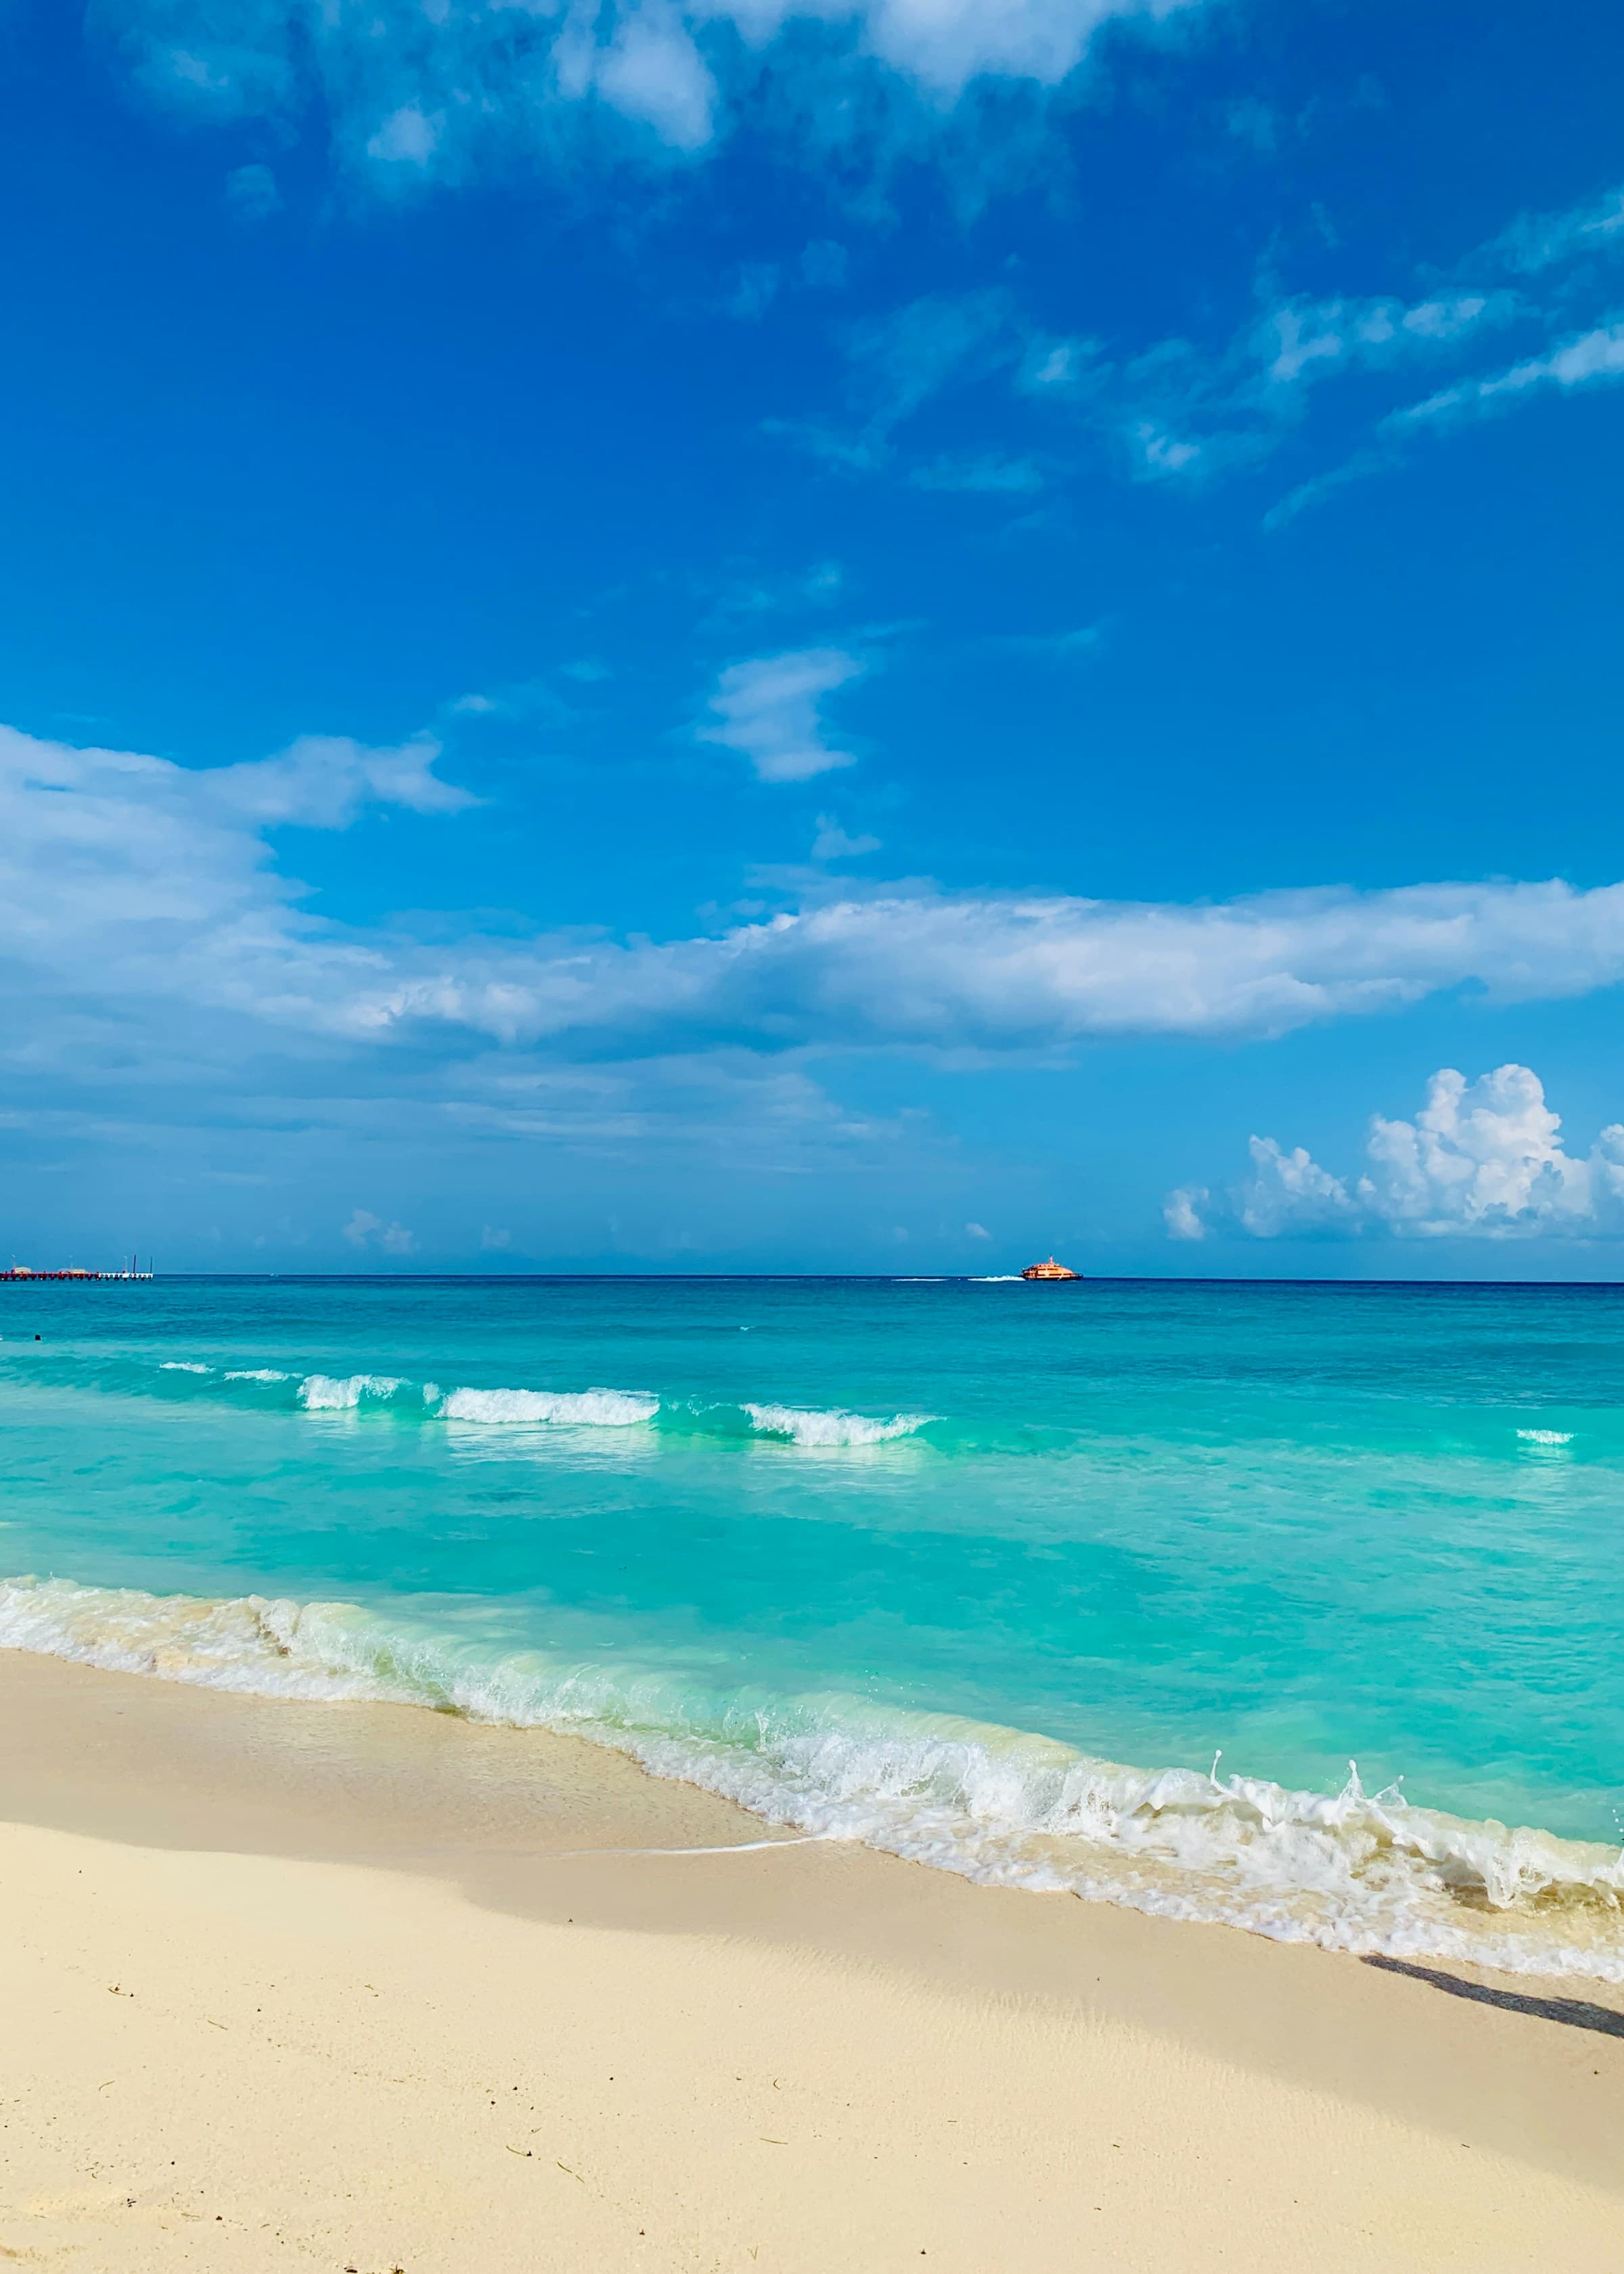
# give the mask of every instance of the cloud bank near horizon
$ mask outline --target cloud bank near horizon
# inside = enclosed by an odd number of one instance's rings
[[[1163,1212],[1170,1238],[1197,1243],[1217,1231],[1263,1239],[1379,1236],[1419,1239],[1588,1239],[1624,1236],[1624,1125],[1608,1125],[1584,1156],[1566,1150],[1560,1116],[1546,1104],[1543,1084],[1531,1069],[1513,1062],[1470,1081],[1451,1067],[1434,1073],[1415,1120],[1371,1118],[1364,1172],[1346,1179],[1322,1167],[1303,1146],[1286,1150],[1273,1137],[1250,1139],[1250,1170],[1223,1193],[1186,1186],[1169,1193]]]

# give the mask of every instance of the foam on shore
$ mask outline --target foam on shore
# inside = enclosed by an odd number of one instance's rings
[[[1367,1794],[1355,1769],[1337,1794],[1297,1791],[1258,1777],[1128,1767],[1034,1734],[948,1715],[919,1714],[835,1692],[781,1697],[759,1690],[714,1690],[655,1664],[570,1660],[541,1650],[507,1650],[411,1617],[348,1605],[248,1597],[212,1600],[21,1578],[0,1584],[0,1645],[209,1687],[313,1700],[391,1700],[459,1712],[477,1720],[575,1734],[627,1752],[654,1774],[689,1781],[739,1802],[769,1822],[867,1844],[984,1882],[1054,1891],[1360,1954],[1468,1961],[1526,1974],[1624,1981],[1624,1860],[1615,1849],[1409,1805],[1394,1788]]]

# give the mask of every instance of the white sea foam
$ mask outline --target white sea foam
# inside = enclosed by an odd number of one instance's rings
[[[764,1435],[784,1438],[804,1448],[827,1448],[872,1444],[911,1434],[935,1417],[926,1414],[899,1414],[880,1419],[844,1411],[799,1408],[776,1404],[744,1403],[742,1410],[749,1415],[754,1430]]]
[[[209,1366],[201,1362],[182,1361],[165,1361],[161,1364],[161,1370],[170,1371],[182,1371],[195,1374],[208,1374],[215,1370]]]
[[[213,1687],[309,1699],[393,1699],[451,1708],[487,1721],[568,1730],[630,1753],[651,1771],[730,1796],[771,1823],[868,1844],[985,1882],[1055,1891],[1356,1953],[1469,1961],[1529,1974],[1624,1981],[1624,1860],[1615,1849],[1409,1806],[1394,1789],[1366,1794],[1355,1771],[1335,1796],[1289,1789],[1260,1779],[1127,1767],[1012,1728],[881,1708],[860,1698],[706,1692],[661,1667],[577,1663],[540,1650],[512,1652],[351,1606],[248,1598],[215,1602],[23,1579],[0,1583],[0,1645]]]
[[[1003,1274],[1001,1275],[984,1275],[973,1279],[971,1284],[1021,1284],[1022,1274]]]
[[[1573,1442],[1573,1433],[1535,1428],[1519,1428],[1516,1432],[1517,1437],[1523,1442],[1544,1446],[1562,1446]]]
[[[543,1424],[579,1427],[625,1427],[648,1422],[659,1412],[660,1399],[652,1394],[603,1388],[562,1393],[523,1389],[458,1388],[445,1396],[437,1409],[443,1419],[488,1424]]]
[[[224,1378],[229,1381],[249,1381],[261,1382],[275,1382],[286,1381],[291,1378],[288,1374],[271,1368],[227,1370]]]
[[[361,1373],[343,1379],[313,1373],[302,1380],[298,1395],[300,1403],[309,1411],[353,1410],[366,1399],[383,1400],[390,1397],[404,1385],[399,1378]]]

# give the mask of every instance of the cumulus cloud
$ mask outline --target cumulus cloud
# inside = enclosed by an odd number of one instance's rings
[[[1288,1152],[1273,1139],[1251,1138],[1250,1171],[1218,1201],[1205,1188],[1182,1187],[1169,1195],[1164,1214],[1171,1237],[1200,1240],[1213,1228],[1238,1230],[1261,1239],[1369,1233],[1424,1238],[1598,1237],[1624,1234],[1624,1125],[1604,1127],[1587,1155],[1565,1149],[1560,1117],[1547,1105],[1540,1080],[1529,1067],[1508,1063],[1471,1082],[1453,1068],[1435,1073],[1414,1121],[1372,1117],[1366,1146],[1366,1170],[1346,1180],[1321,1167],[1301,1146]]]
[[[1199,1242],[1208,1236],[1208,1225],[1200,1210],[1210,1196],[1205,1187],[1178,1187],[1168,1193],[1163,1206],[1163,1216],[1169,1238]]]
[[[417,1244],[414,1233],[397,1222],[385,1222],[368,1211],[357,1207],[341,1234],[347,1244],[363,1251],[374,1248],[390,1255],[404,1255],[414,1252]]]
[[[1114,19],[1164,18],[1200,0],[960,0],[946,7],[923,0],[591,0],[570,5],[504,5],[504,0],[373,0],[365,9],[319,0],[108,0],[99,17],[115,32],[143,89],[162,102],[223,124],[256,117],[290,122],[307,110],[327,120],[347,161],[390,185],[402,172],[460,174],[477,162],[545,155],[570,120],[598,113],[676,154],[696,154],[712,145],[753,80],[769,79],[779,102],[827,103],[829,48],[842,51],[848,70],[880,71],[939,107],[985,76],[1054,87],[1078,67],[1100,26]],[[817,33],[820,54],[810,58],[805,34]]]
[[[863,661],[838,648],[799,650],[744,661],[728,667],[721,674],[708,705],[713,719],[699,727],[701,738],[739,751],[749,758],[759,779],[774,782],[798,781],[855,764],[855,753],[831,746],[826,740],[819,707],[823,697],[863,674]]]

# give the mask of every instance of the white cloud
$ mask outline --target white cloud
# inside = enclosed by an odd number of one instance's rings
[[[891,456],[895,433],[934,398],[1007,370],[1028,353],[1028,331],[1008,290],[995,288],[973,292],[926,295],[852,328],[846,338],[849,395],[861,424],[851,433],[827,427],[768,425],[830,462],[865,472],[882,466]]]
[[[4,1049],[13,1081],[52,1068],[138,1062],[154,1081],[185,1060],[187,1080],[220,1080],[268,1049],[351,1066],[360,1081],[367,1062],[439,1065],[453,1096],[464,1065],[495,1048],[594,1061],[812,1049],[927,1050],[966,1056],[1063,1050],[1099,1035],[1270,1035],[1331,1018],[1376,1015],[1464,985],[1520,1000],[1573,996],[1624,982],[1624,884],[1577,891],[1561,883],[1432,885],[1363,893],[1340,889],[1264,895],[1212,906],[1105,902],[1069,896],[823,882],[798,908],[691,937],[621,943],[601,935],[518,937],[340,925],[302,907],[299,887],[274,863],[268,832],[287,825],[343,828],[379,803],[439,816],[468,799],[438,779],[427,740],[379,751],[338,738],[308,737],[259,764],[193,770],[136,753],[78,749],[0,730],[0,956],[13,1010]],[[730,722],[767,768],[809,746],[783,729],[783,707],[745,702]]]
[[[414,1233],[397,1222],[386,1223],[369,1211],[357,1208],[343,1229],[342,1238],[350,1245],[362,1250],[374,1248],[390,1254],[404,1255],[414,1251],[417,1244]]]
[[[855,764],[855,753],[832,747],[824,740],[820,705],[822,697],[863,674],[864,662],[840,649],[798,650],[738,663],[721,672],[708,706],[715,720],[699,728],[701,738],[736,750],[748,757],[759,779],[775,782],[797,781]]]
[[[966,1237],[980,1241],[991,1240],[992,1235],[985,1226],[976,1221],[967,1221],[963,1227]]]
[[[1409,305],[1394,298],[1282,300],[1267,309],[1254,335],[1254,350],[1267,387],[1276,389],[1301,387],[1361,365],[1379,365],[1447,347],[1484,327],[1508,321],[1519,312],[1521,305],[1511,292],[1477,290],[1432,297]]]
[[[1490,249],[1512,270],[1527,274],[1537,273],[1560,262],[1596,252],[1624,251],[1624,185],[1620,185],[1582,205],[1554,214],[1521,216]]]
[[[1208,1227],[1199,1210],[1210,1197],[1205,1187],[1179,1187],[1168,1193],[1163,1207],[1163,1216],[1169,1237],[1180,1240],[1200,1241],[1207,1238]]]
[[[369,138],[366,148],[367,157],[387,166],[406,166],[422,169],[430,163],[442,139],[443,119],[428,117],[415,103],[407,103],[394,110]]]
[[[1490,377],[1469,379],[1390,417],[1386,425],[1396,433],[1426,425],[1452,423],[1513,408],[1534,393],[1552,388],[1562,391],[1624,380],[1624,321],[1616,321],[1581,334]]]
[[[1274,1140],[1253,1137],[1248,1141],[1252,1165],[1250,1176],[1235,1189],[1235,1211],[1242,1228],[1257,1237],[1272,1239],[1288,1231],[1300,1232],[1344,1230],[1353,1224],[1356,1211],[1342,1182],[1316,1163],[1304,1148],[1298,1147],[1287,1153]]]
[[[346,737],[303,735],[276,757],[204,772],[171,771],[193,794],[263,825],[287,824],[329,829],[346,828],[366,803],[397,806],[422,814],[456,812],[477,802],[468,791],[442,780],[432,772],[442,747],[433,736],[420,735],[396,748],[368,748]],[[88,752],[77,755],[94,760],[116,754]]]
[[[1350,1183],[1324,1169],[1300,1146],[1288,1154],[1273,1139],[1250,1139],[1251,1171],[1215,1206],[1207,1190],[1184,1187],[1169,1195],[1164,1212],[1171,1237],[1201,1239],[1214,1225],[1237,1228],[1260,1239],[1361,1233],[1427,1238],[1592,1237],[1624,1233],[1624,1126],[1610,1125],[1584,1156],[1564,1149],[1560,1117],[1547,1106],[1541,1081],[1530,1068],[1509,1063],[1470,1083],[1454,1069],[1440,1069],[1428,1082],[1425,1102],[1413,1121],[1371,1118],[1363,1173]]]
[[[646,1],[623,19],[607,48],[597,52],[593,75],[597,91],[609,105],[627,117],[647,124],[668,146],[685,152],[698,151],[712,139],[718,90],[692,36],[676,9]]]
[[[542,156],[556,140],[561,121],[594,106],[677,154],[699,153],[713,144],[752,80],[766,77],[780,105],[827,106],[829,45],[843,46],[846,68],[893,74],[938,109],[982,76],[1054,86],[1078,66],[1100,26],[1114,19],[1160,19],[1199,0],[635,0],[619,11],[589,0],[567,7],[474,0],[372,0],[365,9],[305,0],[110,0],[102,12],[144,87],[160,100],[222,122],[320,110],[350,162],[388,179],[404,169],[465,171],[472,160]],[[820,53],[814,61],[794,34],[821,26]]]
[[[854,859],[880,849],[881,840],[872,835],[850,836],[833,816],[821,814],[817,817],[817,833],[812,847],[811,859],[819,862]]]
[[[1131,473],[1142,479],[1198,482],[1252,462],[1275,449],[1305,414],[1311,391],[1332,378],[1446,354],[1483,328],[1508,322],[1522,311],[1519,299],[1508,290],[1484,289],[1436,294],[1410,304],[1394,297],[1277,297],[1239,329],[1216,357],[1204,356],[1185,341],[1167,340],[1115,368],[1096,366],[1096,383],[1084,409],[1090,424],[1120,437]]]
[[[1335,375],[1446,356],[1483,329],[1511,321],[1524,310],[1514,291],[1493,285],[1433,293],[1412,302],[1395,297],[1274,297],[1213,352],[1174,337],[1114,358],[1099,339],[1057,339],[1035,328],[1007,289],[924,297],[854,329],[847,342],[850,393],[859,423],[849,430],[827,425],[768,426],[833,463],[871,473],[891,463],[900,429],[936,397],[993,380],[1108,442],[1136,480],[1197,484],[1254,461],[1275,448],[1303,416],[1311,389]],[[917,487],[1021,495],[1046,486],[1054,460],[1031,451],[960,449],[914,467],[909,478]]]

